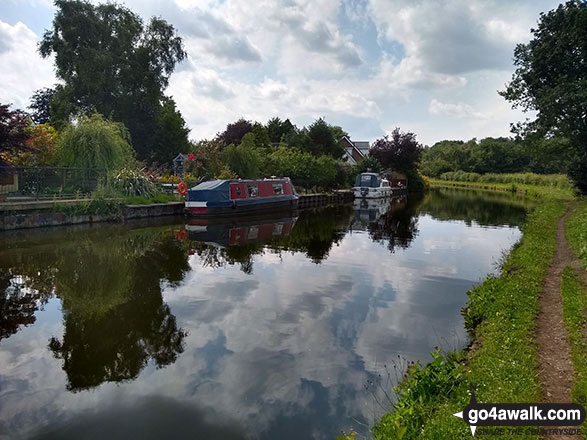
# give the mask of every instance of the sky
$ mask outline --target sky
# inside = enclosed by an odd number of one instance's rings
[[[166,93],[174,98],[191,131],[192,140],[210,139],[240,117],[265,123],[272,117],[288,118],[300,128],[323,116],[329,124],[342,126],[353,140],[373,141],[396,128],[415,133],[420,142],[428,146],[445,139],[469,139],[510,135],[510,124],[532,116],[513,109],[498,93],[510,79],[515,69],[512,60],[515,44],[528,42],[540,14],[556,7],[560,2],[549,0],[124,0],[118,0],[147,20],[153,16],[162,17],[174,26],[183,40],[188,57],[175,68]],[[52,0],[0,0],[0,102],[25,109],[34,90],[56,84],[52,58],[42,60],[36,48],[44,30],[51,26],[55,10]]]

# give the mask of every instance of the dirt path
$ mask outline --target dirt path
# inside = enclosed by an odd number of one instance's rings
[[[562,273],[565,267],[577,265],[577,258],[570,250],[565,235],[564,227],[565,221],[572,211],[570,206],[564,216],[559,220],[557,230],[557,249],[550,268],[547,274],[540,300],[540,311],[537,321],[537,329],[536,334],[538,343],[539,363],[539,373],[544,395],[544,402],[552,403],[557,402],[571,402],[571,393],[574,371],[571,358],[571,352],[568,337],[563,318],[561,289]],[[578,437],[556,436],[546,436],[545,439],[575,439]]]

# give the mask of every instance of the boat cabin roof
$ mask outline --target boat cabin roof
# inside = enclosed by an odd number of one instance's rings
[[[223,185],[233,183],[250,183],[273,182],[278,182],[282,183],[291,181],[289,178],[283,177],[285,178],[277,178],[255,179],[250,179],[228,180],[215,180],[202,182],[191,189],[194,190],[213,190],[221,188]]]

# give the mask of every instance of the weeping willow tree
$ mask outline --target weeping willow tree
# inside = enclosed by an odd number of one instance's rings
[[[121,168],[129,163],[134,158],[134,151],[130,143],[130,137],[127,130],[123,124],[106,119],[100,113],[95,113],[89,116],[83,116],[74,124],[65,129],[60,139],[58,155],[60,163],[65,166],[84,168],[104,168],[109,170]]]

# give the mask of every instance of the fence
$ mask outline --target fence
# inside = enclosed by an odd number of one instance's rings
[[[103,169],[70,168],[62,167],[10,167],[2,166],[0,170],[0,201],[6,199],[25,198],[40,199],[71,198],[81,195],[86,195],[96,189],[98,185],[107,183],[107,171]]]

